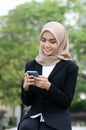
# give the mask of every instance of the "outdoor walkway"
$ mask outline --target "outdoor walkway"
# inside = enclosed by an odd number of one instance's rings
[[[82,127],[76,126],[78,127],[72,127],[73,129],[71,130],[86,130],[86,127]],[[17,128],[13,128],[11,129],[5,129],[8,130],[17,130]]]

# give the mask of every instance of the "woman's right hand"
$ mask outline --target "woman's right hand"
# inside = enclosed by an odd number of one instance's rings
[[[23,88],[26,92],[27,91],[29,90],[29,86],[32,85],[36,84],[35,83],[35,80],[33,75],[28,75],[26,72],[24,75],[24,81]]]

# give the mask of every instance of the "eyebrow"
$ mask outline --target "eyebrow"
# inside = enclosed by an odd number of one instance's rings
[[[50,38],[52,39],[48,39],[51,40],[57,40],[54,38]],[[46,39],[47,38],[43,36],[40,38],[42,38]]]
[[[54,38],[49,40],[55,40],[56,42],[56,39]]]

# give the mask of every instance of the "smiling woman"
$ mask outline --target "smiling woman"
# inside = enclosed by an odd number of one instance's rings
[[[43,26],[43,27],[40,34],[39,48],[39,52],[37,56],[33,60],[26,63],[25,68],[24,80],[21,86],[21,98],[23,103],[27,106],[31,106],[27,113],[21,120],[18,126],[17,130],[67,130],[71,130],[71,123],[69,111],[68,109],[73,99],[74,94],[75,90],[78,72],[78,67],[72,60],[71,55],[69,52],[69,44],[67,32],[63,25],[59,23],[56,21],[51,21],[47,23]],[[39,72],[39,76],[37,77],[32,74],[33,75],[31,75],[26,72],[31,70],[32,70]]]

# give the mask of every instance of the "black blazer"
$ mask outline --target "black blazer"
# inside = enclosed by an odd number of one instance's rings
[[[56,65],[51,73],[48,78],[51,83],[51,86],[49,90],[48,91],[46,90],[41,89],[35,86],[30,86],[29,91],[25,92],[22,87],[21,98],[23,103],[27,106],[31,106],[30,111],[29,109],[23,120],[28,117],[30,116],[41,112],[43,115],[45,122],[50,126],[59,130],[71,130],[71,122],[70,115],[68,109],[70,105],[74,95],[76,84],[78,72],[78,66],[74,63],[71,61],[65,61],[63,60],[56,64]],[[25,68],[25,72],[28,70],[37,70],[40,75],[42,74],[42,66],[39,64],[34,60],[32,61],[27,63]]]

